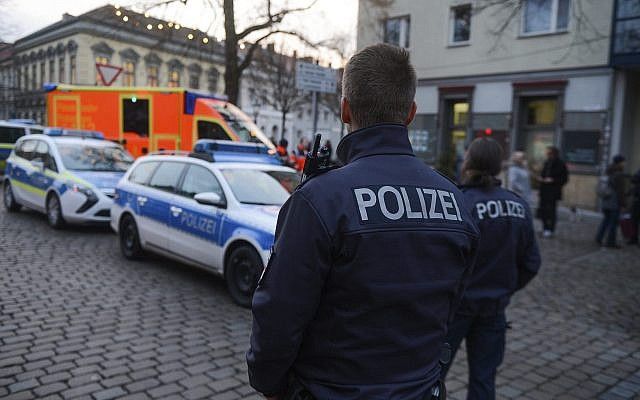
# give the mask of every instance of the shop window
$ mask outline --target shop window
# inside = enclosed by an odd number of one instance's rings
[[[159,84],[158,72],[159,68],[157,65],[149,65],[151,66],[147,66],[147,85],[153,87],[157,87]]]
[[[451,8],[451,18],[450,25],[451,29],[450,36],[450,44],[463,44],[468,43],[470,39],[472,10],[471,4],[469,4]]]
[[[168,86],[171,87],[179,87],[180,85],[180,71],[176,69],[173,69],[169,71],[169,77]]]
[[[522,30],[523,34],[540,34],[566,31],[568,27],[570,15],[570,0],[526,0],[523,7],[523,17]]]
[[[522,122],[518,140],[518,148],[524,148],[531,168],[535,173],[540,171],[544,162],[547,147],[555,145],[555,135],[558,128],[558,97],[542,97],[544,98],[533,97],[521,99],[522,118]]]
[[[408,49],[410,42],[410,16],[404,16],[400,17],[389,18],[384,21],[384,42],[390,44]]]
[[[197,123],[198,139],[203,139],[226,140],[230,140],[229,136],[223,128],[218,124],[214,122],[208,121],[198,121]]]
[[[134,97],[122,100],[123,118],[123,132],[134,132],[141,136],[146,137],[149,135],[149,100]]]
[[[130,61],[125,61],[123,68],[123,85],[126,86],[135,86],[135,66],[134,62]]]

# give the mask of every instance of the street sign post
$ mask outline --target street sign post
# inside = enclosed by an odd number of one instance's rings
[[[314,111],[313,126],[313,134],[317,133],[318,109],[317,93],[336,93],[337,87],[337,78],[336,71],[330,68],[323,67],[314,63],[304,62],[296,62],[296,85],[297,89],[311,91],[312,93],[312,106]]]

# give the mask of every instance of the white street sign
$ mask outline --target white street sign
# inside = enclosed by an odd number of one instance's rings
[[[323,67],[316,64],[305,62],[296,62],[296,85],[297,89],[319,92],[332,93],[336,93],[337,89],[337,77],[336,71],[330,68]]]

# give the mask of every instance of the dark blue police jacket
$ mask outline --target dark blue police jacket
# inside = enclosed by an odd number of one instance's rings
[[[279,213],[274,250],[253,298],[253,330],[247,358],[251,385],[260,392],[270,395],[280,393],[286,388],[288,375],[292,373],[317,399],[424,399],[439,375],[439,359],[448,321],[452,316],[474,261],[478,232],[458,188],[414,156],[405,125],[381,124],[348,134],[338,146],[337,153],[344,166],[313,178],[295,191]]]
[[[465,315],[476,315],[491,316],[503,312],[508,304],[512,294],[526,285],[536,274],[540,267],[541,260],[535,236],[531,212],[526,201],[514,193],[498,186],[487,188],[472,185],[461,187],[468,207],[480,231],[480,241],[477,258],[470,283],[465,292],[458,313]]]

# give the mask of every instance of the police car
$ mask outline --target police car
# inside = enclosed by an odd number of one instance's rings
[[[43,133],[44,127],[36,125],[34,120],[13,119],[12,120],[0,121],[0,175],[3,175],[6,165],[6,161],[14,147],[16,141],[21,137],[30,134]]]
[[[132,157],[118,144],[103,140],[69,136],[53,136],[42,134],[35,134],[21,137],[16,143],[15,147],[8,159],[3,182],[3,201],[7,210],[12,212],[20,210],[22,206],[46,213],[48,222],[51,227],[58,229],[66,223],[108,223],[116,184],[133,162]]]
[[[239,155],[236,162],[226,154],[223,161],[215,160],[216,154],[201,152],[190,154],[153,154],[139,158],[117,185],[115,199],[111,212],[111,226],[118,233],[121,250],[124,256],[130,259],[140,258],[146,250],[198,267],[224,275],[231,298],[239,305],[249,306],[258,279],[268,260],[273,242],[278,212],[298,183],[299,175],[292,168],[260,162],[251,162]]]

